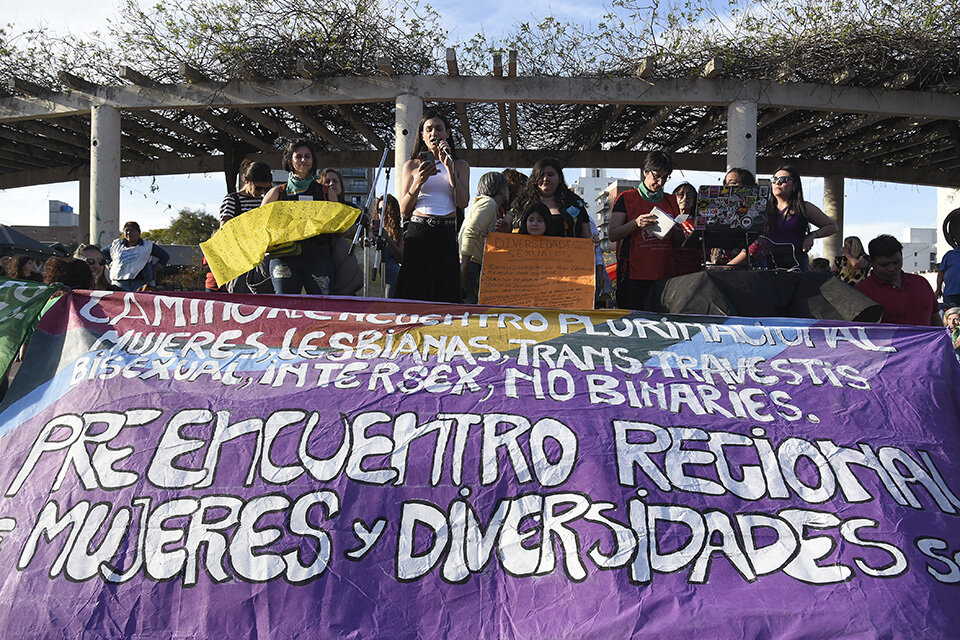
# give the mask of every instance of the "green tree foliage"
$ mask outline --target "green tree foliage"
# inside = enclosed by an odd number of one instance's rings
[[[953,0],[611,0],[604,14],[590,21],[569,22],[548,15],[538,22],[520,22],[496,38],[479,33],[463,42],[449,42],[439,14],[419,0],[333,0],[310,4],[297,0],[172,0],[154,3],[122,0],[118,17],[107,25],[108,36],[73,37],[49,33],[43,29],[19,32],[12,25],[0,31],[0,92],[6,91],[2,82],[15,74],[51,88],[61,88],[55,72],[63,68],[97,81],[117,83],[118,63],[126,64],[161,82],[184,82],[177,65],[184,61],[218,82],[236,79],[322,79],[329,76],[376,75],[379,58],[387,58],[397,74],[445,73],[444,47],[456,47],[461,74],[489,75],[492,53],[518,50],[519,74],[549,78],[567,76],[604,77],[633,75],[643,59],[652,58],[655,70],[649,81],[698,75],[706,62],[716,57],[723,65],[718,77],[753,81],[833,83],[840,77],[847,85],[956,93],[960,80],[960,2]],[[580,106],[521,104],[522,137],[542,148],[578,149],[609,113],[601,104]],[[494,105],[472,104],[467,108],[477,147],[498,146],[499,118]],[[370,123],[385,140],[392,137],[393,104],[387,102],[351,105],[352,114]],[[309,112],[358,149],[368,145],[342,113],[329,106],[312,106]],[[618,146],[652,115],[648,110],[630,108],[618,117],[601,142]],[[666,138],[700,122],[707,108],[684,110],[689,120],[672,119],[677,131],[662,132]],[[270,114],[294,127],[302,126],[279,108]],[[173,114],[190,126],[205,126],[187,113]],[[451,105],[442,105],[459,131],[457,115]],[[253,131],[268,141],[271,131]],[[646,142],[656,146],[659,130]]]
[[[136,67],[159,79],[176,78],[177,62],[186,62],[217,79],[229,79],[253,75],[271,78],[299,78],[298,60],[304,60],[316,76],[369,74],[380,56],[387,57],[399,73],[421,74],[435,67],[434,60],[442,54],[447,34],[440,26],[439,17],[430,7],[378,0],[330,0],[320,3],[305,3],[299,0],[175,0],[143,6],[135,0],[124,0],[119,18],[110,29],[123,56],[136,62]]]
[[[218,229],[219,225],[217,218],[201,210],[182,209],[171,222],[170,227],[163,229],[151,230],[142,234],[144,238],[162,244],[196,245],[206,240]]]

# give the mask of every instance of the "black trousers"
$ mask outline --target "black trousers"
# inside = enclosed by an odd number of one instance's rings
[[[645,302],[649,291],[655,281],[651,280],[634,280],[627,277],[620,277],[620,268],[626,268],[625,265],[618,265],[618,275],[616,297],[616,308],[643,311],[647,310]]]
[[[456,238],[456,219],[451,217],[420,222],[416,217],[407,224],[404,234],[403,260],[397,282],[395,297],[416,300],[457,303],[461,301],[460,290],[459,255]]]

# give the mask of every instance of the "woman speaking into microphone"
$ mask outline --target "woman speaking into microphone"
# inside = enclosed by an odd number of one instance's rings
[[[397,282],[396,298],[455,303],[460,301],[460,272],[457,239],[457,209],[466,207],[469,202],[469,166],[466,161],[457,159],[450,141],[450,127],[446,119],[438,112],[427,112],[419,123],[417,140],[410,158],[403,166],[401,178],[399,199],[403,218],[408,221],[404,236],[404,256]]]

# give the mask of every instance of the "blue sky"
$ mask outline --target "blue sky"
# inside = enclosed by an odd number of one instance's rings
[[[934,188],[847,179],[845,189],[845,235],[858,235],[865,241],[880,233],[890,233],[901,238],[904,227],[936,227],[936,192]],[[157,191],[151,191],[152,178],[124,178],[121,185],[121,220],[137,219],[145,229],[165,227],[173,215],[182,208],[202,209],[215,214],[224,195],[223,174],[195,174],[188,176],[157,176]],[[607,10],[608,3],[601,0],[562,1],[528,4],[537,11],[518,10],[517,3],[485,0],[469,2],[443,0],[431,3],[441,15],[452,41],[465,40],[479,31],[494,38],[515,23],[526,21],[535,23],[550,13],[560,19],[596,22]],[[105,20],[114,14],[118,4],[109,1],[92,3],[67,0],[46,0],[42,3],[26,4],[0,9],[0,24],[14,23],[20,29],[42,23],[59,32],[84,33],[103,27]],[[76,182],[0,190],[0,223],[46,225],[49,199],[61,200],[77,208],[79,189]],[[677,171],[667,189],[684,180],[698,184],[713,184],[720,179],[717,174]],[[804,179],[807,199],[818,204],[822,202],[823,180],[816,178]],[[609,171],[609,176],[635,178],[633,171]],[[580,174],[579,167],[565,171],[568,184]],[[471,170],[474,183],[488,169],[476,167]]]

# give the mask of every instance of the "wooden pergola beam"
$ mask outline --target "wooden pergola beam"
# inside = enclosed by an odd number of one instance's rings
[[[518,118],[518,108],[516,100],[509,103],[510,128],[511,136],[510,149],[515,150],[520,148]],[[508,78],[517,78],[517,50],[510,50],[508,53]]]
[[[661,106],[645,124],[628,137],[626,141],[616,148],[630,151],[646,138],[650,133],[669,119],[678,109],[680,105],[673,106]],[[719,74],[723,68],[723,63],[721,59],[717,57],[712,57],[700,70],[700,77],[707,79],[713,78]]]
[[[90,123],[77,117],[71,118],[63,118],[57,119],[56,124],[64,129],[71,131],[86,139],[89,146],[90,132]],[[141,145],[135,140],[131,140],[128,134],[125,138],[123,133],[121,133],[121,145],[124,149],[124,153],[134,159],[146,160],[155,157],[150,153],[146,152],[141,149]]]
[[[188,139],[192,140],[209,149],[220,149],[221,143],[214,137],[205,132],[198,131],[193,128],[167,117],[161,114],[149,111],[136,112],[137,117],[174,132]]]
[[[597,148],[602,139],[605,134],[625,110],[626,105],[620,105],[605,105],[599,114],[599,118],[593,122],[594,127],[593,131],[581,147],[582,151]]]
[[[376,131],[360,118],[349,105],[336,105],[336,109],[348,122],[358,132],[366,139],[377,149],[382,151],[386,146],[386,144]]]
[[[47,94],[51,93],[51,90],[26,79],[15,76],[9,80],[8,84],[9,88],[23,93],[29,95],[38,97]]]
[[[774,154],[785,149],[789,149],[789,139],[803,133],[827,121],[833,116],[829,113],[822,113],[809,118],[804,118],[785,127],[767,127],[758,131],[757,148],[770,149]]]
[[[283,121],[257,109],[249,108],[238,108],[237,111],[249,119],[259,124],[268,130],[283,138],[290,139],[302,137],[302,134],[294,130]]]
[[[11,141],[10,143],[3,145],[2,152],[7,159],[14,160],[28,164],[32,164],[36,166],[44,166],[70,164],[81,163],[83,160],[74,155],[66,155],[55,152],[51,152],[34,146]]]
[[[186,109],[187,112],[205,121],[220,132],[227,133],[246,142],[255,148],[265,151],[273,149],[271,144],[254,135],[244,128],[234,124],[222,117],[210,111],[198,109]],[[187,63],[181,62],[178,66],[178,71],[189,83],[197,85],[202,84],[213,84],[212,79]],[[241,112],[252,109],[254,104],[237,109]]]
[[[879,125],[875,130],[837,141],[835,150],[846,157],[854,155],[858,149],[862,149],[865,145],[869,145],[886,138],[893,134],[910,129],[915,128],[921,124],[919,121],[913,120],[893,118],[876,123]]]
[[[816,145],[821,136],[815,135],[813,136],[804,136],[804,140],[785,142],[777,149],[789,149],[789,153],[796,153]],[[834,85],[839,86],[847,85],[857,77],[858,73],[854,68],[847,66],[834,76]],[[908,74],[901,74],[896,79],[886,82],[884,86],[893,89],[899,89],[912,82],[912,77]],[[817,114],[807,116],[807,121],[815,127],[820,125],[824,120]],[[862,116],[863,120],[862,126],[866,126],[882,118],[876,116]],[[786,137],[793,137],[813,127],[808,127]],[[757,126],[759,130],[765,128],[772,122],[765,122]],[[783,110],[781,117],[794,111],[792,110]],[[845,126],[840,129],[846,130]]]
[[[162,92],[131,85],[103,86],[93,96],[72,92],[48,92],[39,98],[27,99],[17,96],[0,97],[0,120],[9,121],[83,114],[90,110],[91,96],[102,104],[127,111],[196,108],[234,108],[238,106],[260,108],[347,103],[392,102],[400,94],[419,95],[426,101],[457,102],[572,104],[613,104],[671,106],[724,106],[735,100],[755,101],[759,108],[790,108],[799,110],[878,114],[888,116],[952,119],[960,110],[960,96],[941,93],[805,83],[775,83],[727,78],[661,79],[654,82],[632,77],[575,77],[565,78],[469,76],[443,76],[357,76],[325,78],[322,83],[298,78],[273,81],[267,86],[239,81],[165,85]]]
[[[922,143],[893,154],[884,158],[884,162],[891,162],[895,164],[906,162],[918,158],[929,158],[943,152],[949,152],[955,154],[952,142],[948,141],[939,140]]]
[[[198,84],[211,83],[212,79],[187,63],[181,61],[178,65],[178,73],[182,76],[191,84]]]
[[[120,65],[120,73],[121,77],[134,84],[141,87],[152,88],[159,86],[157,82],[148,76],[126,65]]]
[[[954,162],[958,159],[958,155],[953,148],[946,148],[922,156],[924,161],[918,165],[921,167],[936,167],[941,164]]]
[[[509,131],[507,121],[507,113],[505,104],[502,102],[496,102],[500,124],[500,134],[503,150],[510,148]],[[496,77],[503,77],[502,55],[496,52],[493,56],[493,75]]]
[[[40,167],[46,167],[50,165],[50,163],[44,162],[39,159],[27,154],[19,153],[9,148],[0,149],[0,159],[2,159],[21,166]]]
[[[198,109],[190,109],[184,111],[204,121],[221,133],[225,133],[241,140],[262,151],[268,151],[273,149],[272,145],[238,126],[213,113],[208,113]]]
[[[665,150],[669,153],[673,153],[680,149],[684,148],[710,131],[714,130],[726,121],[726,111],[705,114],[700,123],[686,134],[676,140],[672,140],[665,146]]]
[[[314,133],[329,144],[343,151],[350,149],[350,145],[338,135],[331,130],[322,122],[310,114],[303,107],[286,107],[287,111],[310,129]]]
[[[296,64],[298,75],[305,79],[309,80],[313,79],[316,70],[314,66],[310,61],[303,58],[298,58]]]
[[[61,153],[68,156],[74,156],[85,159],[89,159],[89,145],[81,145],[68,143],[21,130],[13,129],[8,126],[0,128],[0,137],[9,140],[38,147],[42,149],[47,149]]]
[[[58,71],[58,80],[70,89],[80,93],[95,96],[102,86],[65,71]]]
[[[455,104],[466,149],[473,149],[473,142],[465,102],[456,102]],[[460,74],[455,49],[448,47],[446,50],[446,63],[449,76],[457,78]]]
[[[888,139],[881,150],[867,151],[851,155],[852,158],[860,160],[868,160],[878,157],[896,157],[899,152],[909,150],[919,146],[927,146],[939,138],[943,138],[946,131],[944,123],[938,121],[919,128],[911,135],[899,142],[891,143]],[[947,139],[947,145],[952,144]]]
[[[121,125],[122,130],[140,138],[169,147],[176,153],[183,155],[195,155],[206,152],[205,148],[189,144],[183,140],[162,132],[146,127],[129,115],[122,116]]]
[[[860,162],[813,160],[799,158],[790,160],[804,176],[820,176],[841,174],[849,178],[931,186],[955,187],[960,181],[960,171],[871,164]],[[461,156],[473,166],[531,166],[536,159],[548,155],[559,157],[568,166],[635,168],[642,165],[646,152],[620,151],[574,151],[553,149],[513,150],[491,149],[464,150]],[[126,161],[121,164],[122,177],[218,172],[223,171],[223,155],[140,161]],[[78,179],[83,165],[37,168],[11,174],[0,174],[0,189]],[[371,167],[379,163],[381,152],[374,150],[318,153],[318,164],[345,167]],[[721,154],[677,153],[673,157],[678,166],[691,170],[723,172],[726,159]],[[770,173],[782,162],[782,158],[761,156],[758,160],[757,173]],[[272,166],[279,166],[280,156],[279,150],[268,153],[250,155],[252,159],[265,161]]]
[[[798,153],[812,147],[836,141],[878,121],[880,118],[876,116],[858,116],[849,121],[835,126],[830,124],[822,130],[811,135],[807,135],[797,140],[791,141],[790,153]]]
[[[638,78],[646,78],[652,75],[655,69],[655,62],[653,56],[646,56],[641,61],[637,67],[634,75]]]
[[[672,116],[678,107],[660,107],[650,118],[645,124],[630,135],[627,140],[616,147],[619,150],[630,151],[646,138],[646,136]]]
[[[89,130],[87,130],[85,135],[79,135],[64,130],[59,127],[60,119],[53,121],[37,121],[19,122],[15,124],[21,130],[65,143],[74,147],[89,150],[90,146]]]
[[[138,117],[160,127],[168,129],[209,149],[218,149],[221,145],[215,138],[157,113],[150,111],[137,113]],[[123,78],[138,86],[149,89],[161,89],[161,85],[148,76],[126,65],[120,65],[120,73]]]

